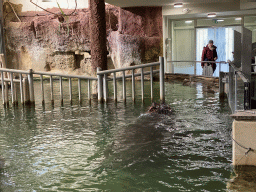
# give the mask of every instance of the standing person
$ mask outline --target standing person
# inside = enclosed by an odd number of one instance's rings
[[[209,40],[208,44],[203,48],[202,56],[201,61],[216,61],[218,57],[217,56],[217,50],[216,52],[217,47],[214,45],[213,44],[213,40]],[[205,72],[206,67],[211,65],[212,69],[212,73],[211,75],[213,74],[216,69],[216,63],[206,63],[202,62],[201,65]],[[205,75],[204,73],[203,75]]]

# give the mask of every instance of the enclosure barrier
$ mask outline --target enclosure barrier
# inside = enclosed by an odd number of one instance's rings
[[[229,71],[228,73],[220,72],[220,77],[219,81],[220,85],[219,87],[220,91],[220,96],[223,96],[225,91],[224,89],[225,85],[228,85],[227,94],[228,102],[231,109],[232,113],[234,113],[238,110],[250,110],[251,108],[251,88],[250,90],[251,84],[250,79],[239,69],[231,62],[229,62]],[[243,85],[243,90],[242,88],[243,94],[243,98],[239,99],[244,101],[242,106],[238,105],[238,97],[242,96],[239,93],[240,90],[238,89],[239,85]],[[237,83],[240,81],[240,84]],[[239,76],[239,81],[238,79]]]
[[[117,80],[121,79],[122,80],[122,84],[123,100],[125,103],[126,99],[126,80],[127,78],[131,78],[132,82],[132,100],[135,101],[135,77],[137,76],[141,76],[140,81],[141,79],[141,91],[142,101],[144,101],[144,76],[146,75],[150,75],[151,98],[152,101],[153,99],[153,74],[158,73],[159,73],[160,89],[160,98],[161,102],[165,102],[165,97],[164,76],[164,59],[163,57],[159,57],[159,62],[145,64],[128,67],[119,69],[115,69],[102,71],[99,67],[97,70],[98,82],[98,100],[99,102],[103,102],[103,101],[107,102],[108,98],[108,81],[113,81],[114,96],[114,100],[117,101]],[[118,72],[122,72],[122,76],[117,78],[116,73]],[[148,72],[144,72],[144,68],[147,68],[145,67],[150,67],[150,71]],[[159,66],[159,70],[153,70],[154,66]],[[140,69],[140,73],[135,73],[135,69]],[[113,77],[109,78],[107,76],[113,73]],[[126,74],[127,71],[131,71],[131,75]]]
[[[171,61],[167,61],[167,63],[193,63],[194,65],[193,64],[194,71],[194,75],[197,75],[197,65],[195,64],[199,63],[203,63],[201,62],[206,63],[216,63],[216,65],[219,64],[219,74],[221,71],[221,64],[228,64],[228,62],[222,61],[218,62],[214,61],[193,61],[177,60],[173,60]],[[174,67],[173,65],[170,66]],[[171,70],[174,71],[174,69]]]
[[[82,100],[81,95],[81,80],[87,80],[88,84],[88,100],[91,101],[91,81],[97,81],[97,77],[89,77],[78,75],[68,75],[59,73],[41,72],[36,72],[31,69],[27,71],[23,70],[8,69],[4,68],[0,68],[1,76],[2,98],[3,104],[4,106],[9,105],[8,92],[9,82],[11,89],[11,99],[13,106],[18,104],[17,92],[18,92],[16,84],[18,84],[20,88],[20,98],[21,104],[35,104],[34,81],[34,75],[39,75],[41,83],[41,92],[42,104],[45,104],[44,81],[44,76],[48,76],[50,79],[51,101],[52,104],[54,104],[54,96],[53,81],[53,77],[59,77],[60,93],[60,100],[63,105],[63,78],[67,78],[69,81],[69,89],[70,101],[72,104],[72,79],[78,79],[78,86],[79,102],[83,101]]]

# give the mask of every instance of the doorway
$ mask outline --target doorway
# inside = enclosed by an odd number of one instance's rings
[[[216,47],[218,58],[216,61],[221,62],[219,61],[224,61],[233,60],[233,54],[232,54],[234,47],[234,36],[233,29],[237,28],[235,27],[219,27],[217,28],[196,28],[196,59],[197,61],[201,61],[202,52],[203,48],[207,45],[209,40],[213,40]],[[197,76],[202,74],[202,70],[201,63],[197,63],[197,68],[196,72]],[[221,71],[228,72],[228,65],[226,64],[221,64]],[[217,66],[216,70],[213,75],[214,76],[218,76],[219,74],[219,68],[220,64],[217,64]]]

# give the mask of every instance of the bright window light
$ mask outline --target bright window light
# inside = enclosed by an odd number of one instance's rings
[[[216,21],[218,22],[223,22],[224,20],[223,19],[219,19],[219,20]]]
[[[187,20],[189,21],[185,21],[185,23],[189,24],[193,22],[192,20]]]
[[[216,13],[209,13],[207,17],[216,17]]]
[[[242,19],[240,16],[239,18],[235,18],[235,20],[240,21],[238,20],[242,20]]]

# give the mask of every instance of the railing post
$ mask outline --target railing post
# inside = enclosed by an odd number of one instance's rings
[[[69,78],[69,87],[70,101],[71,106],[72,104],[72,80],[73,79]]]
[[[220,72],[219,75],[219,98],[224,98],[225,97],[224,88],[223,77],[224,79],[225,73],[224,72]]]
[[[23,86],[23,78],[21,73],[19,74],[20,82],[20,91],[21,101],[21,105],[25,104],[24,103],[24,99]]]
[[[91,82],[88,78],[88,99],[90,103],[91,101]]]
[[[151,92],[151,103],[153,100],[153,68],[151,65],[150,70],[150,78]]]
[[[79,103],[81,103],[81,80],[82,79],[78,78],[78,89],[79,99]]]
[[[51,74],[50,79],[50,83],[51,97],[51,104],[54,105],[54,100],[53,87],[53,79]]]
[[[198,63],[194,62],[194,75],[196,75],[196,68],[197,64]]]
[[[13,74],[11,71],[10,75],[11,87],[11,92],[12,104],[14,105],[15,104],[14,99],[14,85],[13,78]]]
[[[60,97],[61,105],[63,105],[63,91],[62,80],[62,76],[58,77],[60,78]]]
[[[122,81],[123,85],[123,101],[126,102],[126,82],[125,75],[125,71],[123,71]]]
[[[235,70],[235,104],[234,113],[237,109],[237,73]]]
[[[250,86],[250,82],[245,82],[244,85],[244,110],[250,110],[251,108],[251,101]]]
[[[34,90],[33,75],[33,70],[31,69],[29,69],[29,84],[30,98],[30,102],[32,105],[35,104],[34,94]]]
[[[104,98],[104,101],[107,102],[108,96],[108,85],[107,78],[107,74],[104,74],[103,83]]]
[[[161,102],[165,102],[165,92],[164,77],[164,59],[163,57],[159,57],[160,67],[160,98]]]
[[[134,103],[135,101],[135,82],[134,69],[132,69],[132,97]]]
[[[42,101],[42,105],[44,105],[45,104],[44,91],[43,76],[44,75],[40,75],[41,83],[41,89]]]
[[[1,71],[1,79],[2,93],[2,100],[4,107],[6,104],[5,99],[6,101],[5,96],[5,92],[4,79],[4,73],[5,72]]]
[[[141,91],[142,99],[142,103],[144,100],[144,70],[145,69],[141,68]]]
[[[27,105],[30,103],[30,95],[29,86],[28,77],[25,77],[24,80],[24,84],[23,82],[24,88],[24,104]]]
[[[102,75],[97,75],[98,79],[98,102],[102,103],[103,101],[103,79]],[[99,67],[97,67],[97,72],[100,72],[101,70],[101,68]]]
[[[117,102],[117,87],[116,78],[116,74],[114,71],[113,76],[113,82],[114,96],[114,101]]]

